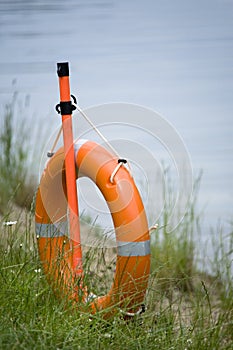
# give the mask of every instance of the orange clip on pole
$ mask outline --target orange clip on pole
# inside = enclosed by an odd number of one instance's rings
[[[76,275],[82,275],[83,270],[82,265],[82,253],[81,246],[80,229],[78,209],[78,203],[76,181],[76,177],[75,160],[73,140],[72,121],[72,104],[70,98],[69,68],[68,61],[63,63],[57,63],[57,73],[59,78],[60,98],[60,110],[62,117],[63,139],[64,143],[65,163],[65,169],[67,193],[69,214],[69,220],[70,238],[72,243],[73,257],[72,255],[73,270]]]

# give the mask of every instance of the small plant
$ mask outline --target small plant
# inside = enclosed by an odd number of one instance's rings
[[[28,156],[29,152],[28,141],[29,141],[28,136],[29,132],[26,128],[27,123],[22,119],[20,125],[16,125],[15,118],[15,102],[16,98],[14,94],[13,101],[5,106],[3,118],[1,118],[0,139],[0,213],[5,214],[8,212],[8,206],[14,203],[19,206],[26,206],[30,207],[35,189],[35,184],[31,175],[28,171],[29,164],[28,163]]]
[[[191,292],[193,289],[193,278],[196,272],[194,264],[195,250],[193,239],[194,231],[199,229],[198,228],[199,219],[195,212],[195,206],[201,175],[197,179],[194,185],[193,195],[183,219],[173,232],[167,232],[168,222],[170,215],[173,190],[169,178],[169,173],[166,169],[165,173],[164,198],[165,205],[164,206],[163,216],[157,230],[152,233],[152,242],[151,246],[152,254],[152,272],[156,275],[157,287],[166,293],[169,298],[172,298],[173,291],[177,288],[182,291],[187,292]]]

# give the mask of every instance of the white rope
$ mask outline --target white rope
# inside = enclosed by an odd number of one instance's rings
[[[118,162],[118,164],[112,173],[110,177],[110,182],[113,183],[114,183],[114,178],[116,174],[120,168],[123,164],[121,161],[119,164]]]
[[[100,137],[108,146],[119,159],[120,157],[117,151],[116,150],[110,143],[106,138],[99,130],[90,119],[78,105],[72,102],[72,103],[76,108],[77,110],[85,119],[91,126]],[[74,112],[75,114],[75,111]]]
[[[78,105],[73,102],[72,103],[72,104],[75,108],[78,111],[73,113],[76,113],[79,112],[89,124],[93,129],[99,136],[108,146],[116,156],[120,159],[120,157],[117,151],[116,150],[106,138],[99,130],[90,119]],[[54,153],[54,151],[59,139],[62,132],[62,126],[61,126],[56,137],[52,147],[50,151],[47,154],[48,157],[52,157]],[[122,165],[124,166],[126,162],[122,161],[117,165],[110,177],[110,182],[112,183],[114,182],[114,178],[116,174]],[[131,168],[129,163],[127,161],[128,166],[128,170],[131,177],[132,177],[132,173]]]
[[[119,159],[120,157],[117,151],[116,150],[110,143],[106,138],[98,129],[90,119],[78,105],[73,102],[72,103],[72,104],[77,110],[91,126],[93,129],[108,146]],[[53,145],[51,149],[48,153],[48,156],[52,156],[55,148],[57,144],[62,131],[62,125],[59,130]],[[74,113],[75,115],[75,110]]]
[[[99,130],[90,119],[78,105],[73,102],[72,103],[77,110],[91,126],[93,129],[108,146],[118,158],[119,159],[121,158],[116,150],[106,138]],[[125,166],[124,162],[120,162],[116,167],[110,177],[110,182],[112,183],[114,182],[114,178],[116,174],[122,165]],[[129,163],[127,161],[128,167],[128,171],[131,177],[133,177],[132,174],[131,168]],[[75,111],[74,112],[75,114]]]
[[[54,153],[55,148],[57,144],[62,131],[62,125],[59,130],[55,140],[51,149],[47,154],[48,157],[52,157]]]
[[[119,310],[120,312],[121,313],[126,316],[132,317],[140,315],[146,311],[146,309],[145,305],[142,305],[138,311],[134,313],[132,312],[128,312],[121,309]]]
[[[149,233],[152,234],[150,233],[158,228],[158,224],[156,224],[152,226],[149,228]]]

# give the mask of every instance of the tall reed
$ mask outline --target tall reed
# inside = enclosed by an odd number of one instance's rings
[[[0,130],[0,213],[5,214],[9,211],[9,207],[13,204],[20,206],[25,206],[30,207],[36,186],[35,181],[29,170],[28,157],[30,152],[29,149],[30,134],[28,125],[23,116],[19,126],[16,121],[17,101],[15,94],[12,100],[13,101],[5,105],[3,115],[0,120],[1,125]]]

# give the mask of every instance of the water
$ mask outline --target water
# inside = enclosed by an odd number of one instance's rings
[[[167,118],[182,137],[189,152],[195,174],[204,169],[199,200],[199,209],[205,208],[205,221],[203,221],[203,236],[210,238],[209,226],[215,226],[219,218],[223,222],[227,234],[229,221],[232,220],[233,194],[233,147],[232,143],[233,131],[233,64],[233,0],[209,0],[190,2],[183,0],[173,1],[165,0],[147,1],[99,0],[71,1],[36,0],[32,1],[0,0],[0,105],[2,106],[11,99],[13,92],[17,90],[22,100],[30,95],[30,114],[29,123],[41,123],[51,131],[58,127],[60,120],[54,113],[54,106],[58,101],[58,86],[56,72],[56,61],[70,61],[72,92],[78,96],[81,107],[116,101],[134,103],[154,109]]]

